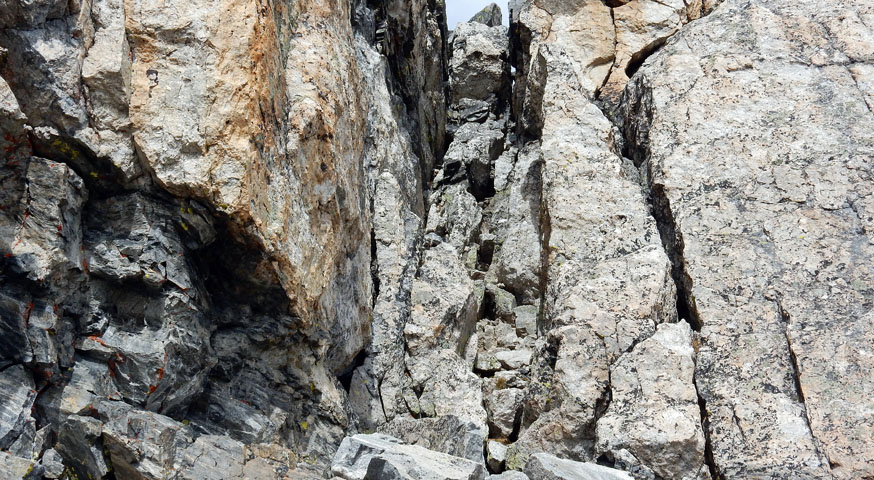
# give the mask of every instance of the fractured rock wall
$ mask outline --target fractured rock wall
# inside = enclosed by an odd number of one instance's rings
[[[153,2],[100,0],[81,2],[6,2],[0,9],[0,60],[3,144],[0,264],[4,392],[27,386],[36,395],[4,399],[3,449],[31,461],[54,445],[68,474],[97,479],[114,468],[162,479],[172,470],[188,478],[206,478],[199,468],[225,455],[228,475],[251,475],[247,469],[264,467],[277,477],[299,466],[323,469],[350,424],[343,379],[371,344],[371,323],[379,278],[372,275],[373,216],[388,208],[375,191],[399,192],[399,188],[378,181],[389,171],[406,188],[400,214],[422,216],[422,186],[444,147],[445,90],[443,6],[401,3],[377,7],[339,2],[180,2],[158,5]],[[119,407],[155,419],[155,436],[146,438],[146,430],[119,430],[110,423]],[[379,46],[386,48],[392,65],[376,73],[362,58]],[[418,227],[412,224],[403,255],[414,251]],[[376,40],[377,21],[389,24],[389,35]],[[393,90],[391,96],[371,95],[370,84]],[[179,432],[178,446],[165,432]]]
[[[577,479],[874,478],[872,361],[872,159],[874,155],[874,11],[866,1],[650,0],[514,0],[506,27],[495,4],[449,33],[440,0],[152,2],[142,0],[0,1],[0,326],[0,473],[15,478],[186,478]]]

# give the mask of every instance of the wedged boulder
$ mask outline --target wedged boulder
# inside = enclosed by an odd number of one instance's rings
[[[396,438],[381,434],[360,434],[344,439],[332,462],[331,471],[334,475],[347,480],[375,480],[379,479],[394,480],[484,480],[489,476],[481,463],[429,450],[419,446],[405,444]]]
[[[501,26],[492,27],[476,22],[466,22],[458,25],[454,32],[450,48],[452,53],[449,66],[450,84],[450,103],[455,104],[464,99],[489,100],[491,96],[498,98],[508,98],[510,83],[508,56],[509,42],[507,27]]]
[[[461,252],[473,242],[479,231],[482,220],[482,211],[473,195],[467,191],[468,186],[466,182],[449,185],[432,195],[426,228],[426,232],[439,236],[439,241],[448,243]]]
[[[531,480],[635,480],[628,473],[591,463],[578,462],[559,458],[544,452],[532,455],[525,467],[524,472]]]
[[[487,444],[487,455],[486,462],[490,471],[497,472],[503,470],[505,464],[507,451],[507,446],[500,442],[493,440],[489,440]]]
[[[514,388],[503,388],[501,389],[496,389],[489,394],[485,396],[485,403],[488,414],[491,436],[495,438],[509,438],[517,426],[521,413],[521,409],[524,393],[522,389]]]
[[[471,191],[478,201],[494,194],[494,186],[492,170],[494,162],[503,152],[504,140],[503,121],[490,121],[482,123],[465,123],[458,128],[444,158],[443,182],[456,182],[467,179],[470,184]]]

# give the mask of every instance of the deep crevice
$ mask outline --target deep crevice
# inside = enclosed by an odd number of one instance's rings
[[[650,56],[655,53],[664,46],[668,38],[661,38],[648,45],[639,51],[632,55],[632,57],[626,67],[625,72],[627,77],[631,79],[634,75]]]
[[[376,235],[375,230],[371,227],[370,238],[371,265],[370,270],[372,285],[372,291],[371,308],[375,307],[380,291],[379,267]]]
[[[785,310],[779,299],[775,300],[781,319],[784,324],[784,335],[786,340],[789,357],[792,369],[793,382],[798,401],[802,404],[805,422],[814,444],[814,447],[818,455],[829,463],[831,468],[833,465],[830,459],[822,450],[819,439],[815,436],[812,427],[801,380],[801,370],[799,362],[793,347],[791,338],[789,334],[789,326],[791,322],[790,314]]]
[[[663,247],[667,254],[671,263],[671,274],[677,290],[677,307],[678,318],[689,323],[693,330],[700,331],[703,325],[699,315],[692,290],[692,280],[685,269],[684,242],[682,234],[677,227],[670,203],[663,185],[654,183],[649,190],[649,201],[652,213],[657,225]]]
[[[354,358],[350,365],[344,369],[341,373],[337,374],[337,378],[344,390],[349,394],[353,375],[356,369],[364,364],[368,356],[366,349],[362,349]]]
[[[705,442],[705,456],[704,461],[708,468],[710,474],[710,478],[714,480],[718,480],[723,478],[715,461],[710,431],[710,422],[705,399],[701,394],[697,384],[697,379],[693,378],[693,384],[696,390],[701,421],[701,425]]]
[[[686,270],[684,251],[685,246],[682,233],[679,229],[664,185],[652,182],[650,170],[649,130],[652,112],[643,105],[650,103],[649,92],[643,91],[636,95],[628,95],[627,89],[617,109],[627,108],[624,118],[608,115],[617,127],[623,139],[623,157],[630,158],[640,172],[640,181],[650,207],[650,211],[656,223],[662,245],[671,263],[671,275],[676,287],[676,309],[678,319],[686,321],[694,331],[700,332],[703,325],[692,291],[693,280]],[[705,442],[704,457],[711,479],[716,480],[723,478],[715,460],[710,429],[710,420],[706,401],[698,385],[696,356],[696,368],[692,381],[697,397],[701,426]],[[664,44],[664,40],[635,63],[630,63],[626,72],[630,78],[649,56]],[[636,123],[628,120],[633,116],[640,117]],[[629,101],[634,101],[632,105],[622,105]],[[699,349],[693,344],[697,353]]]

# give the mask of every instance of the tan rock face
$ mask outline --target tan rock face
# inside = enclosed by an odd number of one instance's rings
[[[672,0],[666,1],[644,0],[616,1],[580,0],[572,2],[555,2],[547,0],[528,0],[517,2],[512,12],[519,39],[517,82],[523,85],[540,43],[555,43],[575,60],[574,69],[585,92],[615,105],[628,79],[652,53],[660,47],[685,24],[700,17],[705,11],[700,0]],[[523,88],[515,91],[517,109],[522,108]],[[712,4],[706,12],[716,6]]]
[[[352,42],[349,6],[340,2],[278,6],[272,11],[261,10],[255,2],[183,2],[173,8],[132,0],[125,2],[126,27],[133,40],[130,113],[138,151],[159,184],[175,195],[202,198],[229,215],[237,231],[264,245],[278,277],[303,318],[333,322],[339,314],[329,302],[319,302],[336,277],[347,275],[346,256],[355,264],[351,269],[367,269],[361,246],[368,221],[362,164],[364,114]],[[355,287],[362,298],[369,297],[366,274]],[[358,331],[353,336],[367,336],[362,326],[344,325]],[[308,26],[326,22],[324,32]],[[364,317],[368,308],[358,305]]]

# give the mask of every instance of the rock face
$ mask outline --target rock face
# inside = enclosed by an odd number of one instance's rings
[[[811,2],[752,2],[725,2],[711,15],[680,33],[636,77],[625,94],[623,116],[629,151],[641,166],[668,244],[689,318],[702,329],[695,377],[703,403],[716,472],[726,477],[791,475],[806,478],[863,478],[873,476],[870,441],[874,428],[870,408],[874,384],[869,374],[874,336],[871,321],[872,301],[871,160],[874,118],[866,100],[865,65],[871,65],[874,36],[870,23],[874,10],[870,4],[850,1],[827,7]]]
[[[501,8],[492,4],[448,35],[444,2],[423,0],[280,2],[264,1],[0,0],[0,441],[0,478],[278,479],[282,478],[407,479],[590,479],[691,480],[747,478],[874,479],[874,177],[874,5],[864,0],[513,0],[509,27],[501,25]]]
[[[151,478],[169,478],[174,455],[157,453],[152,467],[140,451],[119,450],[125,436],[107,427],[96,403],[108,399],[188,426],[177,474],[197,478],[234,476],[280,477],[292,469],[323,470],[350,425],[346,378],[373,345],[377,293],[377,243],[393,244],[412,263],[420,228],[411,222],[406,233],[376,237],[377,216],[395,207],[401,218],[424,218],[422,192],[436,158],[443,155],[446,108],[445,16],[442,6],[419,4],[415,9],[370,9],[365,2],[267,6],[256,2],[152,3],[99,0],[82,2],[5,2],[0,8],[0,135],[5,159],[0,166],[0,331],[3,392],[0,448],[28,461],[54,445],[68,471],[97,478],[124,464]],[[257,445],[273,445],[289,450],[277,470],[268,465],[276,455],[254,463],[242,454]],[[47,460],[46,475],[60,475],[54,453]],[[146,440],[146,451],[167,440],[158,433]],[[381,225],[392,230],[397,223],[383,216]],[[397,204],[377,192],[397,194]],[[271,471],[259,476],[246,469]]]

